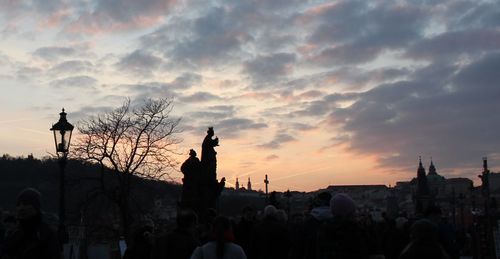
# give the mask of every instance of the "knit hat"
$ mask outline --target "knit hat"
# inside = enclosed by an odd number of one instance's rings
[[[353,215],[356,209],[355,203],[354,202],[351,197],[344,193],[339,193],[334,196],[330,201],[330,208],[333,216],[348,217]]]
[[[17,205],[21,204],[30,205],[32,205],[39,213],[41,210],[41,196],[40,192],[35,189],[31,188],[26,188],[18,195],[17,200]]]

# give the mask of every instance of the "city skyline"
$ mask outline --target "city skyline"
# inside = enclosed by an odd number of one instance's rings
[[[217,147],[218,177],[226,177],[229,183],[251,177],[254,190],[263,189],[264,174],[269,174],[271,190],[313,190],[336,184],[390,184],[415,177],[420,155],[427,170],[432,156],[439,174],[448,177],[466,177],[478,184],[477,175],[482,171],[482,157],[488,157],[491,172],[500,169],[500,112],[500,72],[500,3],[493,1],[300,1],[245,1],[151,0],[145,1],[81,0],[32,1],[0,0],[0,90],[0,152],[15,156],[33,154],[38,158],[55,151],[50,128],[58,119],[58,113],[65,107],[70,122],[77,125],[79,120],[118,107],[129,97],[133,103],[145,98],[174,97],[174,115],[181,118],[183,142],[178,147],[180,164],[186,159],[191,148],[201,154],[201,143],[208,127],[213,126],[221,145]],[[172,179],[180,181],[182,173],[172,172]]]

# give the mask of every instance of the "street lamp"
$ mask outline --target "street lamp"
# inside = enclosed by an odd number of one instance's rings
[[[69,238],[65,228],[65,171],[64,173],[67,160],[72,132],[74,126],[68,122],[66,118],[66,114],[63,107],[58,123],[53,124],[50,130],[53,131],[55,144],[56,148],[56,152],[59,159],[60,173],[60,179],[59,220],[58,232],[61,245],[67,242]]]

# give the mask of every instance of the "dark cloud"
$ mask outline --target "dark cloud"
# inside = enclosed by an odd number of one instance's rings
[[[290,114],[294,117],[296,116],[317,117],[322,117],[327,114],[339,107],[339,103],[345,101],[353,101],[357,99],[359,95],[358,93],[345,93],[341,94],[339,93],[330,94],[325,96],[321,99],[308,102],[302,102],[300,106],[299,105],[300,109],[295,111]]]
[[[214,125],[214,128],[219,135],[219,136],[223,136],[226,138],[234,138],[240,135],[242,131],[262,129],[263,128],[267,128],[267,123],[256,122],[252,120],[248,119],[240,118],[232,118],[220,121]]]
[[[55,80],[50,83],[53,86],[61,88],[63,87],[66,88],[83,88],[91,90],[94,89],[98,82],[95,78],[88,76],[71,76],[73,77],[69,77],[62,79]]]
[[[360,153],[377,155],[382,166],[402,167],[413,163],[418,155],[439,157],[444,168],[476,165],[478,160],[483,156],[495,153],[499,148],[500,139],[496,131],[500,117],[498,113],[492,112],[500,109],[500,90],[493,82],[498,82],[500,74],[495,72],[500,64],[500,55],[493,55],[471,64],[460,70],[449,70],[450,74],[441,77],[453,79],[449,81],[438,81],[430,85],[428,80],[421,81],[415,80],[381,85],[369,91],[360,94],[359,100],[347,108],[338,108],[330,113],[329,121],[331,125],[340,126],[350,137],[345,139],[351,150]],[[445,86],[442,82],[449,82]]]
[[[277,149],[281,147],[282,147],[282,145],[289,142],[296,141],[296,139],[292,136],[285,133],[279,133],[269,142],[259,145],[258,146],[259,148],[270,149]]]
[[[206,92],[198,92],[191,95],[185,96],[180,97],[180,100],[187,103],[193,103],[204,102],[221,100],[222,98],[216,95]]]
[[[291,53],[277,53],[272,55],[266,56],[259,56],[252,60],[248,61],[244,63],[244,68],[243,72],[249,74],[254,82],[258,83],[265,82],[272,82],[291,73],[293,64],[296,60],[296,55]]]
[[[209,9],[206,15],[187,22],[190,26],[185,30],[190,30],[191,36],[178,39],[173,41],[173,47],[168,50],[165,54],[170,60],[178,65],[184,65],[190,67],[198,67],[206,65],[212,65],[227,59],[231,60],[234,53],[239,52],[242,44],[251,38],[244,30],[240,30],[238,23],[233,20],[228,9],[214,7]]]
[[[92,62],[83,60],[71,60],[69,61],[65,61],[55,65],[50,69],[50,72],[58,74],[62,73],[66,74],[70,74],[92,72],[95,70]]]
[[[342,1],[314,8],[298,19],[320,23],[309,37],[309,43],[318,46],[316,53],[312,54],[309,60],[316,64],[324,66],[337,66],[349,64],[362,64],[373,60],[381,54],[383,50],[403,48],[415,40],[419,39],[426,24],[425,19],[429,14],[417,5],[395,5],[385,2],[380,2],[374,5],[365,1]],[[310,17],[319,17],[313,19]]]
[[[186,116],[195,121],[198,120],[214,121],[221,120],[233,117],[235,114],[236,109],[235,106],[227,105],[224,105],[220,106],[211,106],[200,108],[198,111],[194,112],[187,113]]]
[[[178,89],[179,90],[183,89],[183,90],[191,88],[194,85],[199,84],[202,80],[202,76],[198,74],[195,73],[187,72],[176,78],[173,82],[169,83],[170,86],[177,90]]]
[[[149,76],[159,67],[162,62],[162,59],[151,54],[140,50],[137,50],[129,54],[124,57],[116,64],[117,68],[121,70],[125,70],[126,72],[130,72],[136,75],[145,76],[143,77]]]
[[[456,58],[460,55],[467,55],[470,57],[474,57],[486,51],[496,50],[500,50],[500,33],[498,30],[488,29],[477,29],[473,30],[457,31],[443,33],[434,37],[425,39],[408,48],[405,55],[413,59],[422,59],[437,60],[445,58],[449,59]]]
[[[66,111],[69,113],[68,118],[69,120],[69,116],[70,114],[72,120],[76,120],[77,122],[75,126],[78,127],[81,122],[81,120],[87,120],[93,116],[97,116],[100,114],[106,113],[112,111],[112,110],[117,108],[118,107],[106,106],[84,106],[79,109],[80,110],[74,111]]]
[[[76,11],[77,19],[71,22],[65,29],[67,33],[88,34],[96,34],[106,32],[124,31],[134,29],[152,26],[161,23],[163,18],[167,15],[176,2],[173,0],[146,0],[138,2],[133,0],[94,0],[96,1],[83,2]]]
[[[46,60],[51,61],[57,60],[61,58],[70,57],[75,55],[78,53],[76,49],[71,47],[41,47],[43,48],[38,48],[33,54],[34,56],[39,57]]]

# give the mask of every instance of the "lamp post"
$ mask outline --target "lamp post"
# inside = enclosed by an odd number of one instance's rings
[[[67,243],[68,239],[69,239],[68,234],[65,228],[65,168],[67,161],[67,155],[68,155],[71,137],[74,126],[69,123],[66,118],[66,114],[63,107],[58,123],[53,124],[50,130],[53,131],[55,144],[56,148],[56,152],[58,157],[60,169],[60,181],[59,190],[60,194],[59,201],[59,221],[58,232],[61,245],[62,244]]]

